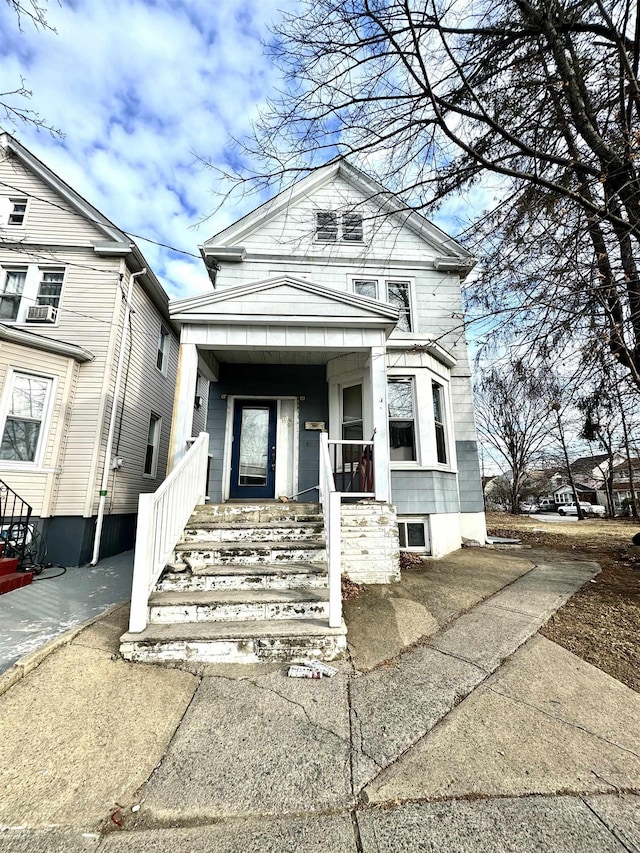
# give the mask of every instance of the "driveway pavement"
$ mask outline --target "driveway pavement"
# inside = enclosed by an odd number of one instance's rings
[[[0,851],[122,853],[130,851],[315,851],[361,853],[384,851],[558,851],[562,853],[640,851],[640,695],[536,633],[550,614],[599,570],[593,562],[533,562],[524,555],[471,549],[405,575],[401,584],[367,590],[345,608],[353,648],[334,678],[317,681],[287,679],[281,666],[248,667],[192,666],[192,672],[124,662],[116,654],[118,638],[126,623],[126,608],[114,611],[77,635],[0,695],[3,735],[0,744]]]

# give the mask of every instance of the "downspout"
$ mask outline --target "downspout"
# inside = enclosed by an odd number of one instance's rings
[[[110,469],[110,462],[113,444],[118,406],[118,401],[128,338],[129,319],[131,311],[131,304],[134,282],[136,278],[146,274],[147,270],[144,268],[138,272],[131,274],[126,299],[126,303],[113,397],[112,409],[110,415],[109,426],[100,493],[100,497],[96,523],[93,553],[90,565],[94,566],[98,562],[107,492]]]

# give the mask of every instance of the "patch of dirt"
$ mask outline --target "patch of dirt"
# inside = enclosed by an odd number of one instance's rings
[[[567,559],[588,559],[598,561],[603,571],[575,594],[540,630],[543,635],[640,693],[640,549],[631,544],[631,537],[640,530],[639,523],[628,519],[591,519],[567,522],[545,521],[545,516],[513,516],[503,513],[487,513],[487,526],[490,535],[518,538],[528,545],[557,551]]]

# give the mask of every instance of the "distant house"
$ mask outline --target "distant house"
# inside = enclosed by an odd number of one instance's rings
[[[625,501],[629,501],[635,496],[635,500],[640,500],[640,459],[634,457],[631,461],[633,480],[633,489],[629,476],[629,464],[626,460],[618,464],[614,467],[612,488],[615,504],[617,509],[621,509]]]
[[[48,545],[48,560],[66,565],[85,564],[93,555],[97,516],[102,515],[101,557],[132,547],[139,493],[156,490],[165,475],[178,356],[178,343],[165,292],[133,241],[12,137],[1,134],[0,149],[0,480],[27,502]],[[131,311],[125,322],[127,298],[131,294]],[[121,386],[113,399],[119,369]]]

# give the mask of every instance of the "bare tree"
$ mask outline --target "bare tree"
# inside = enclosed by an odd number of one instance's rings
[[[51,126],[34,110],[24,105],[32,96],[32,91],[27,88],[25,78],[20,76],[20,81],[14,84],[0,92],[0,118],[14,125],[25,124],[48,130],[52,134],[59,136],[63,135],[61,131]],[[24,23],[27,22],[37,29],[55,31],[53,27],[48,23],[47,16],[46,1],[32,0],[6,0],[7,5],[15,12],[17,28],[22,32]],[[1,82],[0,88],[4,88]]]
[[[478,226],[479,250],[484,253],[486,236],[493,234],[504,251],[491,255],[496,262],[508,256],[512,275],[496,277],[493,289],[483,296],[487,312],[505,312],[517,325],[525,311],[533,309],[537,318],[530,331],[563,319],[564,342],[588,333],[591,346],[608,349],[640,388],[640,284],[636,259],[640,249],[640,179],[638,172],[640,89],[638,78],[640,35],[636,3],[627,0],[484,0],[471,4],[462,0],[301,0],[277,27],[268,49],[287,77],[284,92],[272,100],[255,127],[254,143],[245,145],[241,186],[259,187],[276,179],[286,181],[335,157],[349,157],[415,208],[433,210],[445,199],[491,179],[493,200]],[[541,254],[545,260],[544,276],[553,288],[517,288],[519,270],[528,266],[526,280],[532,285],[531,266]],[[578,266],[580,277],[566,280],[565,252]],[[555,327],[548,326],[549,340],[538,338],[549,350]],[[508,242],[516,233],[521,240],[515,250]],[[571,312],[577,312],[583,323],[570,323]]]
[[[512,514],[518,512],[520,499],[527,472],[538,452],[548,440],[550,417],[549,395],[545,386],[545,380],[521,369],[521,365],[517,363],[506,367],[493,368],[484,372],[476,388],[476,413],[478,433],[482,442],[494,449],[505,462],[510,472],[510,505]]]

